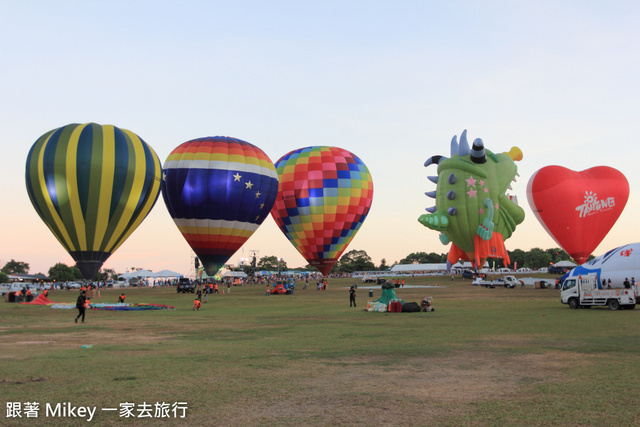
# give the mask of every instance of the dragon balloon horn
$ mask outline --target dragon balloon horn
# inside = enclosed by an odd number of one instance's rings
[[[436,184],[436,191],[424,193],[429,197],[434,198],[436,202],[435,206],[426,209],[429,214],[420,215],[418,221],[429,228],[440,232],[440,240],[444,244],[452,243],[447,260],[447,270],[459,260],[471,261],[477,269],[482,267],[488,258],[502,258],[507,266],[510,262],[504,243],[513,233],[517,225],[524,221],[524,210],[518,206],[516,198],[508,195],[506,190],[512,190],[511,183],[516,181],[517,169],[515,162],[522,159],[522,151],[515,146],[508,152],[496,154],[485,148],[483,141],[479,138],[475,139],[470,149],[465,129],[460,136],[460,142],[455,135],[451,142],[451,157],[433,156],[425,162],[425,168],[436,163],[438,175],[427,177]]]

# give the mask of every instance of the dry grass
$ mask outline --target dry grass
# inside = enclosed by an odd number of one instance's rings
[[[640,310],[613,313],[606,310],[571,311],[558,303],[556,291],[524,289],[480,289],[447,280],[438,288],[407,288],[398,292],[404,300],[419,301],[425,295],[435,296],[435,313],[399,314],[364,313],[361,309],[348,309],[346,285],[333,284],[326,293],[313,291],[287,296],[264,298],[262,287],[234,289],[231,296],[212,297],[199,313],[190,310],[193,296],[177,296],[169,290],[131,290],[126,293],[132,301],[176,304],[177,310],[169,312],[118,313],[89,311],[86,325],[73,324],[74,311],[0,305],[0,360],[7,369],[0,373],[0,399],[55,401],[72,401],[80,405],[112,406],[122,402],[189,401],[189,425],[249,426],[276,425],[538,425],[553,424],[576,425],[576,416],[592,407],[591,391],[602,384],[607,407],[620,417],[594,413],[584,424],[636,422],[634,400],[640,396],[636,382],[640,365],[640,326],[631,326]],[[116,425],[136,422],[103,414],[92,425]],[[86,425],[86,421],[55,420],[60,425]],[[153,424],[182,425],[181,420],[154,420]],[[360,288],[358,302],[363,307],[367,290]],[[78,378],[78,366],[91,382]],[[104,294],[104,299],[114,298],[115,290]],[[611,324],[618,335],[610,339]],[[613,365],[610,357],[625,361]],[[621,321],[627,325],[624,331],[617,327]],[[93,349],[80,349],[85,344],[93,344]],[[580,328],[563,328],[572,323]]]

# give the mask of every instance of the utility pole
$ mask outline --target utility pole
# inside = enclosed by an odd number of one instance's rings
[[[257,259],[259,256],[259,251],[257,250],[250,250],[251,261],[250,262],[251,268],[251,272],[252,276],[254,274],[256,269],[257,269]]]

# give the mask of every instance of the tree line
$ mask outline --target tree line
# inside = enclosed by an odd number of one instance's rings
[[[351,250],[343,255],[335,265],[331,273],[351,273],[357,271],[387,271],[397,264],[419,264],[446,263],[447,254],[419,252],[412,253],[399,261],[389,265],[384,257],[377,266],[365,250]],[[504,267],[515,268],[529,268],[533,270],[549,266],[563,260],[571,260],[570,256],[563,250],[559,248],[544,249],[534,248],[528,251],[517,249],[508,252],[511,264],[506,267],[501,259],[489,259],[490,267],[500,268]],[[249,265],[242,266],[235,269],[243,270],[250,275],[257,270],[280,272],[289,270],[285,261],[278,257],[270,255],[252,261]],[[52,280],[59,282],[79,281],[83,280],[82,275],[75,266],[68,266],[63,263],[57,263],[49,269],[46,275]],[[8,283],[8,274],[29,274],[30,267],[28,263],[12,259],[4,265],[0,273],[0,283]],[[92,280],[97,281],[116,280],[121,274],[112,269],[101,269]],[[296,270],[318,271],[314,266],[307,265]],[[141,269],[132,266],[132,270]],[[595,258],[590,255],[589,260]]]
[[[334,268],[335,271],[349,272],[362,271],[387,271],[397,264],[405,265],[408,264],[423,264],[446,263],[447,259],[447,253],[436,254],[438,253],[415,252],[389,266],[384,258],[377,267],[366,252],[362,250],[353,250],[344,254]],[[510,265],[505,265],[502,259],[489,259],[488,261],[491,267],[500,268],[506,267],[511,268],[529,268],[533,270],[549,266],[560,261],[571,260],[571,258],[565,251],[560,248],[553,248],[544,250],[539,248],[533,248],[528,251],[517,249],[513,251],[507,251],[510,258]],[[590,255],[589,260],[595,258]]]

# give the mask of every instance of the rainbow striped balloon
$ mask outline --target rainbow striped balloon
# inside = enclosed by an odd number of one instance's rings
[[[161,164],[154,150],[133,132],[113,126],[89,123],[85,124],[71,124],[48,132],[39,138],[32,147],[28,155],[26,165],[26,186],[30,199],[38,214],[73,258],[85,278],[91,279],[107,259],[131,234],[141,223],[153,207],[159,195],[161,180]]]
[[[318,268],[323,275],[327,275],[351,241],[361,226],[367,215],[371,206],[373,194],[373,184],[370,172],[364,163],[354,154],[341,148],[325,146],[316,146],[298,149],[287,154],[275,163],[280,182],[279,194],[272,212],[273,217],[283,233],[309,263]]]
[[[183,143],[171,152],[165,163],[165,174],[162,192],[167,209],[179,229],[200,260],[208,275],[213,276],[242,245],[246,242],[268,215],[275,201],[278,189],[278,179],[273,163],[261,149],[247,142],[235,138],[218,136],[196,139]]]

